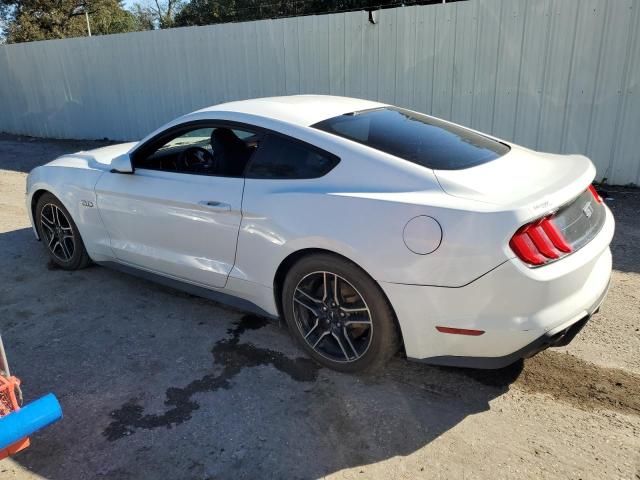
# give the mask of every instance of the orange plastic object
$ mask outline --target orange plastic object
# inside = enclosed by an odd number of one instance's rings
[[[16,395],[20,385],[20,380],[15,377],[5,377],[0,374],[0,417],[5,416],[12,412],[20,409],[18,398]],[[0,451],[0,460],[1,460],[22,450],[28,447],[30,444],[29,438],[24,438]]]

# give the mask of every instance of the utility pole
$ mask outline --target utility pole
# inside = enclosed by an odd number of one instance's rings
[[[85,7],[84,11],[87,27],[88,36],[91,37],[91,31],[89,17],[87,9]]]
[[[87,27],[87,32],[89,37],[92,37],[91,32],[89,16],[87,7],[85,3],[84,3],[75,7],[73,11],[72,12],[72,16],[75,16],[80,15],[84,13],[85,18]]]

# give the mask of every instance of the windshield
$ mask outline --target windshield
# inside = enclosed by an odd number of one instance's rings
[[[485,163],[504,155],[510,150],[508,146],[485,136],[426,115],[394,107],[386,107],[377,109],[350,113],[316,123],[313,127],[357,142],[423,166],[440,170],[453,170],[467,168]]]

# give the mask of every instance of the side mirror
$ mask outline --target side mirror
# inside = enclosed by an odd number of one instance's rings
[[[114,158],[111,162],[111,173],[122,173],[129,174],[133,173],[133,169],[132,165],[131,160],[128,154],[124,154]]]

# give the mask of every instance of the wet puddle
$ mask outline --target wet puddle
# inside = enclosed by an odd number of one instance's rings
[[[132,399],[110,414],[113,420],[103,433],[110,442],[132,434],[138,429],[152,429],[162,427],[168,428],[183,423],[191,418],[192,413],[200,407],[192,398],[195,394],[232,388],[231,380],[246,368],[269,365],[286,374],[292,379],[301,382],[311,382],[316,380],[320,367],[308,358],[290,358],[277,351],[258,347],[250,343],[240,343],[240,337],[245,331],[259,329],[269,324],[269,320],[253,315],[246,315],[234,327],[228,330],[229,337],[216,342],[212,350],[215,365],[222,365],[222,371],[217,374],[210,374],[193,381],[183,388],[167,388],[165,404],[170,408],[161,414],[144,414],[144,408]]]

